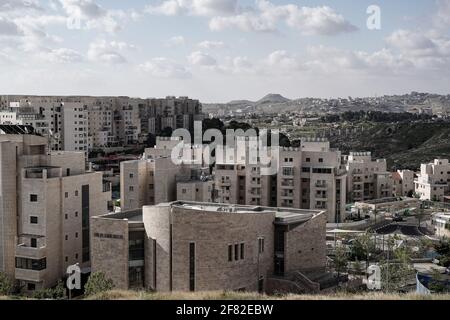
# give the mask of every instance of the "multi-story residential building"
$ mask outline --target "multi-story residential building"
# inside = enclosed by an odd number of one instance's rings
[[[414,194],[414,178],[415,174],[413,171],[409,170],[399,170],[393,173],[392,172],[393,188],[393,194],[396,196],[407,196],[412,197]]]
[[[124,97],[40,96],[0,96],[0,109],[4,112],[12,112],[16,114],[16,120],[10,118],[11,114],[1,113],[0,121],[5,124],[21,124],[34,126],[38,132],[50,138],[52,150],[81,151],[109,147],[120,147],[146,142],[149,134],[157,135],[167,127],[172,129],[183,128],[193,131],[194,121],[203,119],[201,103],[197,100],[193,100],[186,97],[168,97],[164,99],[144,99]],[[75,127],[78,132],[71,132]],[[73,133],[68,136],[68,131]]]
[[[179,138],[158,138],[155,148],[147,148],[142,159],[122,162],[120,172],[121,204],[121,209],[127,211],[141,208],[144,205],[151,205],[164,202],[175,201],[177,196],[177,177],[184,182],[187,176],[191,177],[192,169],[202,169],[201,154],[194,151],[198,148],[189,144],[184,144]],[[172,155],[173,149],[181,144],[180,152],[173,160]],[[208,183],[203,183],[201,189],[210,187]],[[197,154],[200,158],[200,162],[196,164],[196,158]]]
[[[219,157],[216,164],[215,173],[216,187],[218,191],[218,202],[222,203],[275,206],[290,208],[326,210],[329,221],[339,221],[344,220],[346,188],[346,174],[341,162],[341,155],[339,151],[330,148],[329,142],[321,139],[303,139],[302,143],[300,148],[285,148],[262,150],[271,161],[270,166],[275,166],[277,170],[268,174],[263,173],[269,164],[265,163],[261,164],[257,149],[251,150],[250,146],[245,147],[245,153],[241,150],[227,149],[227,153]]]
[[[89,217],[108,212],[108,206],[111,199],[110,185],[103,183],[102,173],[86,171],[84,152],[48,152],[47,138],[25,133],[22,127],[12,126],[1,127],[3,132],[17,132],[22,134],[0,134],[0,145],[0,270],[16,282],[19,288],[24,291],[31,291],[52,286],[66,275],[67,266],[77,263],[83,268],[90,266]]]
[[[346,181],[347,177],[345,169],[341,162],[341,155],[340,151],[330,148],[329,141],[322,139],[303,139],[301,143],[300,149],[283,149],[280,153],[280,168],[278,176],[278,206],[308,209],[326,210],[329,222],[339,222],[345,219],[345,209]]]
[[[326,265],[326,211],[291,209],[178,201],[154,206],[146,206],[141,210],[99,216],[91,219],[92,231],[92,272],[104,272],[119,289],[142,288],[160,291],[189,291],[238,290],[275,292],[320,290],[320,285],[307,280],[307,274],[323,272]]]
[[[185,201],[206,202],[214,202],[216,197],[215,194],[214,181],[211,175],[209,175],[209,168],[203,168],[199,169],[192,169],[188,172],[184,174],[180,174],[176,176],[177,195],[175,199]]]
[[[346,169],[348,173],[347,178],[347,202],[350,203],[365,201],[380,198],[384,198],[392,196],[393,183],[391,173],[387,171],[387,164],[385,159],[379,159],[373,160],[371,152],[351,152],[346,161]]]
[[[445,195],[449,192],[450,176],[450,165],[448,159],[437,159],[430,163],[421,165],[421,170],[418,176],[417,180],[415,180],[415,193],[420,196],[420,199],[425,200],[442,201]]]

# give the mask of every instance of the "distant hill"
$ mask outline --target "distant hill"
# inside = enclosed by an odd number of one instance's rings
[[[256,102],[256,104],[275,104],[286,103],[291,101],[290,99],[286,98],[279,94],[268,94],[261,99]]]

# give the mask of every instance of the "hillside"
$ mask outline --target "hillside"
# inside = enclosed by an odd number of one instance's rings
[[[371,151],[375,157],[388,159],[388,168],[403,169],[401,168],[418,169],[421,163],[425,163],[439,157],[446,158],[450,158],[450,123],[407,123],[391,124],[379,123],[375,124],[371,123],[353,129],[348,132],[342,133],[338,135],[331,135],[329,138],[333,147],[338,148],[344,153],[351,151]]]

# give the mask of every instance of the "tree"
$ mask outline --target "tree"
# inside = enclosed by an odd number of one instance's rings
[[[343,271],[346,271],[348,263],[348,258],[346,249],[342,246],[340,246],[335,249],[335,255],[333,263],[334,268],[337,274],[337,283],[339,286],[340,280],[340,276]]]
[[[418,220],[418,224],[419,228],[421,226],[421,222],[423,221],[426,216],[426,215],[423,208],[422,209],[422,205],[418,210],[418,211],[416,215],[416,219]]]
[[[58,281],[58,283],[56,287],[52,288],[48,288],[34,291],[32,295],[32,298],[37,299],[41,299],[39,300],[45,299],[60,300],[65,298],[66,296],[66,292],[64,284],[62,281]]]
[[[88,296],[94,295],[103,292],[111,290],[114,288],[114,284],[112,280],[107,278],[106,277],[104,273],[100,272],[96,272],[92,274],[91,274],[86,284],[85,289],[85,295]]]
[[[429,283],[428,289],[434,293],[444,293],[448,291],[442,276],[442,275],[437,269],[433,268],[432,279]]]
[[[9,278],[4,273],[0,272],[0,295],[9,295],[11,292],[13,287],[11,282]]]

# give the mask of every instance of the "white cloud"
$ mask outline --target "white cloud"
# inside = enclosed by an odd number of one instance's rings
[[[0,16],[0,36],[19,36],[23,35],[23,33],[15,22]]]
[[[265,0],[259,0],[255,10],[241,12],[235,15],[227,16],[218,16],[211,19],[209,24],[210,30],[217,31],[233,28],[248,32],[272,32],[276,30],[279,23],[283,22],[289,27],[298,30],[305,35],[323,35],[330,36],[354,31],[358,29],[349,22],[341,15],[337,13],[331,8],[326,6],[318,7],[300,7],[294,4],[281,5],[277,5]]]
[[[132,11],[128,13],[121,10],[108,10],[99,5],[93,0],[59,0],[69,20],[78,21],[80,27],[87,29],[99,29],[111,33],[121,30],[125,20],[130,17],[133,18],[136,14]]]
[[[145,11],[150,14],[172,16],[184,14],[204,16],[223,15],[232,14],[236,12],[237,8],[237,0],[165,0],[157,5],[147,5]]]
[[[195,52],[191,53],[192,54],[188,56],[188,60],[192,65],[201,66],[207,66],[209,67],[217,65],[217,60],[208,54],[198,51]]]
[[[293,55],[288,53],[284,50],[279,50],[271,53],[266,60],[269,66],[277,68],[291,71],[294,70],[301,68],[301,64],[299,59]]]
[[[0,12],[14,11],[19,10],[34,10],[41,9],[37,0],[0,0]]]
[[[215,49],[219,49],[225,47],[225,43],[221,41],[203,41],[199,43],[198,42],[198,47],[202,49],[210,50]]]
[[[444,28],[444,29],[449,26],[450,26],[450,1],[448,0],[437,0],[437,11],[435,15],[434,21],[435,25],[439,28]]]
[[[129,45],[122,42],[108,42],[104,40],[102,40],[91,43],[87,55],[89,60],[96,62],[99,62],[109,64],[122,64],[127,62],[126,58],[122,55],[119,51],[129,48]]]
[[[169,47],[173,47],[182,46],[186,44],[186,41],[184,37],[182,36],[175,36],[173,37],[172,37],[168,40],[167,40],[165,44]]]
[[[64,48],[59,48],[57,49],[52,49],[46,52],[44,52],[40,53],[41,57],[50,62],[55,63],[75,63],[83,61],[83,56],[78,52],[72,49]]]
[[[191,77],[191,73],[183,66],[170,59],[162,57],[158,57],[150,60],[139,66],[139,69],[150,74],[155,77],[162,78],[176,78],[183,79]]]

